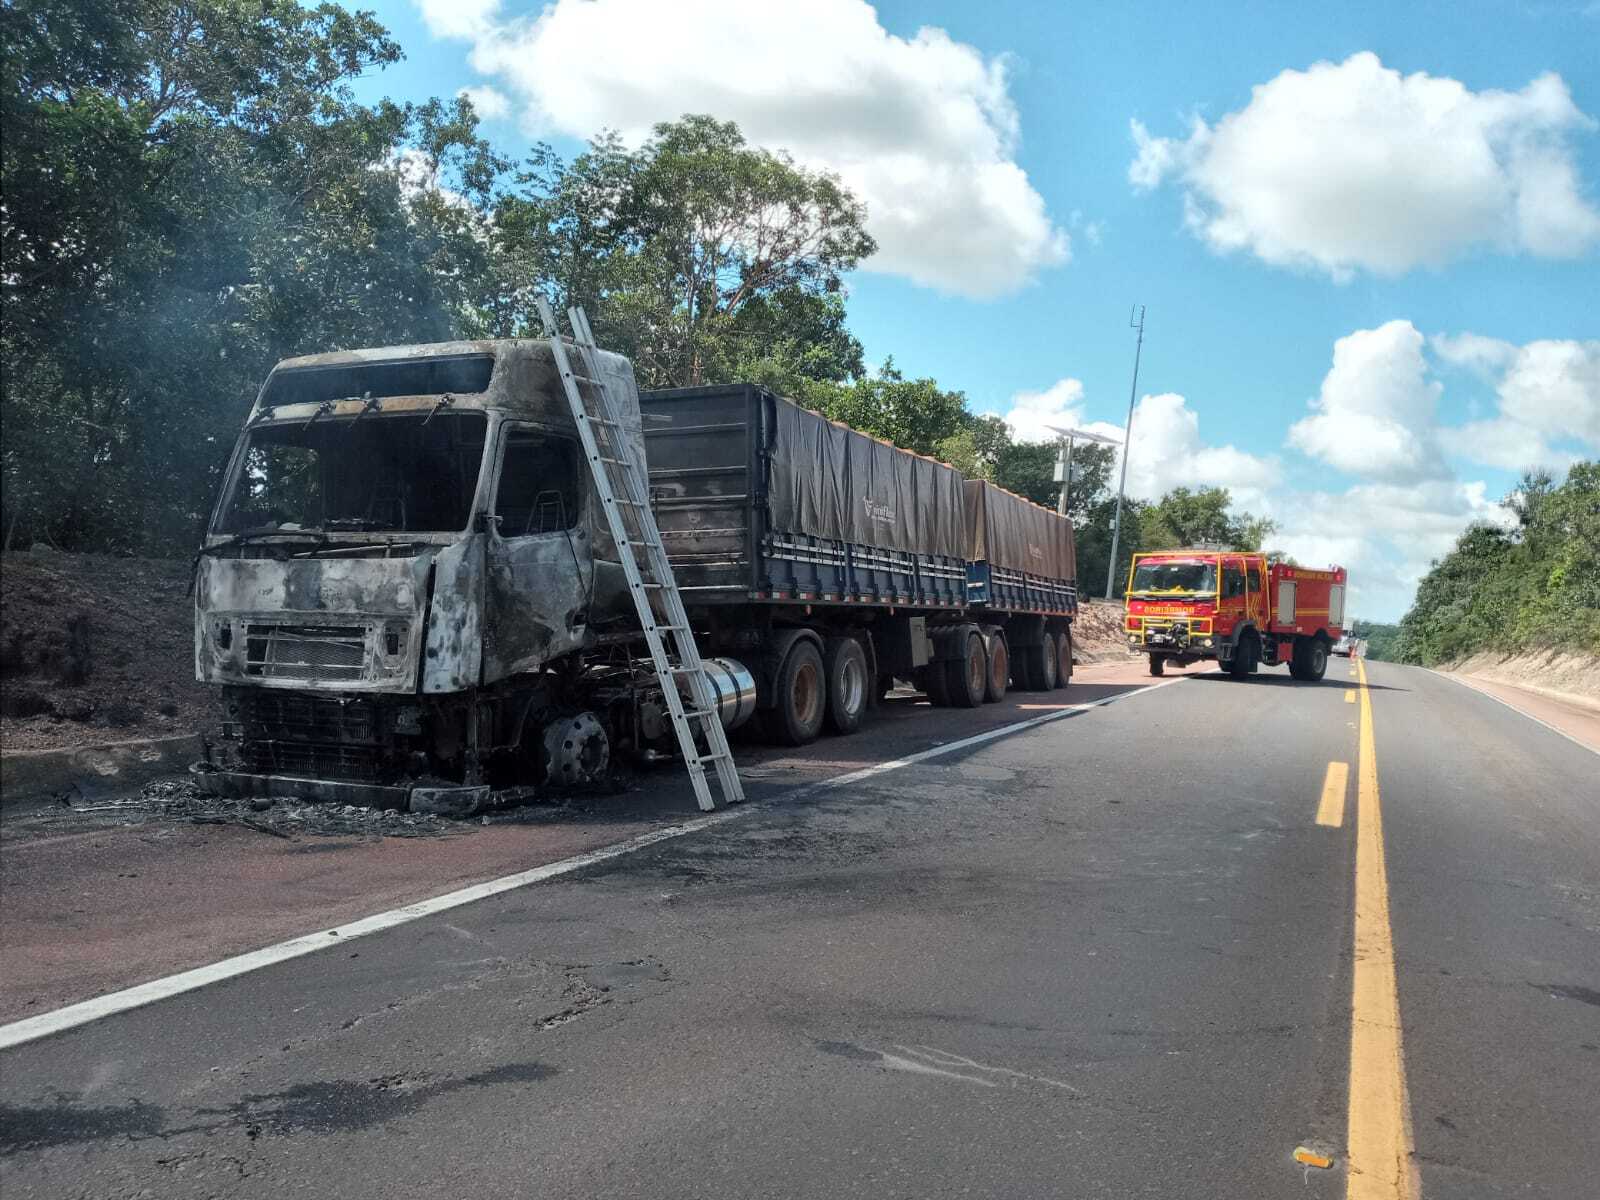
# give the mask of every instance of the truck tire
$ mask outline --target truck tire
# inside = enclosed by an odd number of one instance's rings
[[[1056,670],[1056,651],[1053,639],[1046,633],[1044,641],[1021,648],[1020,662],[1022,682],[1025,690],[1034,691],[1049,691],[1055,686]]]
[[[870,699],[866,655],[859,641],[851,637],[829,638],[824,647],[823,664],[826,687],[825,719],[828,728],[836,734],[851,734],[861,727]]]
[[[962,708],[976,708],[984,702],[990,670],[989,657],[982,635],[976,628],[970,628],[958,634],[956,646],[961,656],[939,664],[946,668],[946,691],[949,705]]]
[[[1291,674],[1298,680],[1309,682],[1319,682],[1325,675],[1328,657],[1328,645],[1321,637],[1313,637],[1296,646],[1294,656],[1291,662]]]
[[[1160,677],[1164,675],[1166,657],[1160,654],[1152,653],[1148,657],[1148,668],[1150,676]]]
[[[1255,672],[1259,664],[1261,654],[1259,636],[1252,630],[1247,630],[1240,639],[1228,664],[1228,673],[1236,678],[1242,678]]]
[[[781,744],[799,747],[815,740],[822,726],[826,705],[826,689],[822,658],[814,642],[808,639],[795,642],[786,656],[777,676],[774,708],[764,711],[763,722],[770,737]]]
[[[992,703],[1002,700],[1006,694],[1010,673],[1010,663],[1009,650],[1003,633],[996,632],[988,641],[989,661],[984,698],[985,702]]]
[[[936,660],[919,669],[916,682],[926,695],[930,704],[935,707],[947,707],[950,703],[947,681],[946,663]]]
[[[1246,629],[1242,638],[1238,638],[1238,645],[1234,647],[1234,658],[1227,660],[1227,673],[1235,678],[1245,678],[1245,675],[1255,675],[1257,667],[1261,666],[1261,639],[1254,629]]]
[[[1071,640],[1070,631],[1064,631],[1055,635],[1055,645],[1057,653],[1057,673],[1055,687],[1063,690],[1069,685],[1073,671]]]

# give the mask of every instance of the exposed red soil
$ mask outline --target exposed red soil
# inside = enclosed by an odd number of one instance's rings
[[[6,752],[95,744],[141,737],[167,736],[201,730],[215,722],[215,695],[193,679],[192,601],[189,594],[189,563],[180,561],[38,551],[6,555],[0,566],[0,714],[0,745]]]

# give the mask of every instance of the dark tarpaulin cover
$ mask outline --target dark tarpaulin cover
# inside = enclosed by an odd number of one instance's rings
[[[966,480],[965,485],[965,507],[968,538],[965,556],[972,561],[987,561],[993,565],[1061,581],[1076,582],[1075,544],[1071,520],[983,480]]]
[[[894,447],[826,419],[781,398],[774,398],[770,453],[769,504],[773,529],[912,553],[963,558],[966,541],[962,475],[952,467]]]

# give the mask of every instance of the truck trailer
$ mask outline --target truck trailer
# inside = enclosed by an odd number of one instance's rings
[[[359,350],[286,360],[268,375],[236,444],[196,566],[196,676],[222,689],[222,735],[196,773],[211,790],[457,810],[599,778],[616,752],[650,760],[679,752],[660,678],[641,654],[642,629],[549,339],[516,339]],[[968,524],[973,485],[952,468],[846,428],[753,385],[639,394],[627,359],[596,351],[591,359],[619,408],[619,430],[649,462],[649,500],[726,729],[754,720],[775,740],[794,745],[856,729],[896,678],[919,684],[936,704],[968,706],[999,698],[1008,686],[1049,687],[1069,673],[1075,575],[1070,522],[986,484],[980,523]]]
[[[1130,649],[1147,653],[1150,675],[1162,675],[1167,662],[1183,665],[1204,659],[1216,660],[1233,677],[1244,677],[1263,665],[1288,664],[1292,678],[1312,682],[1323,678],[1331,649],[1342,638],[1347,574],[1342,566],[1321,570],[1270,562],[1263,554],[1200,550],[1165,550],[1133,556],[1126,595],[1125,632]]]

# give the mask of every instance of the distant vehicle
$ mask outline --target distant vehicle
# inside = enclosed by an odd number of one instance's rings
[[[1206,550],[1174,550],[1134,555],[1126,594],[1125,631],[1129,648],[1148,653],[1150,675],[1161,676],[1169,660],[1179,665],[1214,658],[1235,678],[1253,673],[1259,665],[1287,664],[1295,680],[1316,681],[1324,676],[1331,647],[1346,640],[1343,624],[1347,572],[1340,566],[1321,571],[1283,564],[1269,564],[1264,555]]]
[[[1333,646],[1332,653],[1338,656],[1349,658],[1354,657],[1359,657],[1359,639],[1347,630]]]

